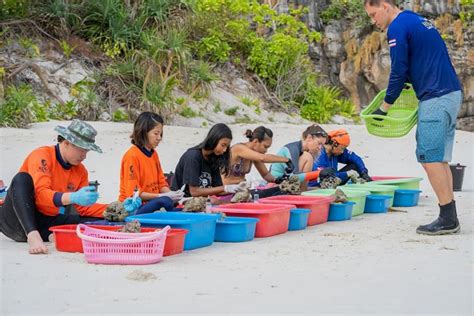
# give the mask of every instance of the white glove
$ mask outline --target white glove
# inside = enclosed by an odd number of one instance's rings
[[[232,193],[233,194],[238,192],[241,191],[241,187],[239,185],[235,184],[230,184],[228,185],[224,185],[224,191],[228,193]]]
[[[347,174],[349,178],[358,177],[359,177],[359,173],[357,171],[353,170],[349,170],[348,172],[347,170]]]
[[[163,193],[160,193],[160,197],[166,196],[170,198],[174,201],[176,202],[180,200],[184,197],[184,193],[182,191],[178,190],[179,191],[171,191]]]

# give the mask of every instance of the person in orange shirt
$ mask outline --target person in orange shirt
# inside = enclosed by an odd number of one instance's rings
[[[4,205],[0,207],[0,228],[4,235],[18,242],[29,242],[29,252],[33,254],[49,252],[43,241],[49,241],[50,233],[49,228],[56,225],[75,224],[102,218],[106,204],[97,203],[98,193],[95,187],[88,185],[88,172],[82,163],[90,149],[99,153],[103,152],[95,143],[96,130],[90,125],[79,120],[73,120],[68,127],[58,126],[54,130],[58,132],[58,144],[54,146],[46,146],[38,148],[30,153],[13,179],[5,199]]]
[[[124,201],[128,198],[133,197],[136,189],[139,198],[135,198],[138,208],[135,214],[140,214],[149,213],[164,208],[168,211],[174,211],[174,204],[185,196],[181,190],[171,191],[164,175],[157,152],[155,149],[161,141],[163,136],[163,120],[161,116],[155,113],[149,112],[143,112],[138,117],[134,123],[134,128],[131,137],[132,146],[127,151],[122,158],[120,176],[120,190],[119,201]]]

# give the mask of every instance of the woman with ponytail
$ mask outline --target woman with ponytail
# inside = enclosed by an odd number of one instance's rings
[[[250,171],[253,165],[256,167],[262,178],[268,182],[275,182],[275,178],[269,171],[265,165],[265,163],[282,163],[291,164],[291,160],[288,158],[271,154],[267,154],[268,149],[271,147],[272,143],[273,132],[269,129],[261,125],[252,131],[248,129],[245,134],[249,141],[236,144],[231,147],[231,154],[230,173],[227,175],[223,175],[223,180],[224,184],[237,184],[245,181],[245,177]]]

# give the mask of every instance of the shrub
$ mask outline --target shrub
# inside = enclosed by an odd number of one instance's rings
[[[229,108],[225,110],[224,111],[225,114],[230,116],[234,116],[237,112],[239,109],[238,105],[233,107]]]
[[[7,86],[5,93],[5,100],[0,106],[0,126],[22,128],[28,127],[33,122],[42,121],[46,121],[48,117],[46,105],[43,105],[38,102],[32,91],[30,86],[24,85],[18,87],[12,86]]]
[[[349,20],[356,21],[356,25],[362,27],[370,25],[370,20],[364,9],[363,5],[363,1],[353,0],[333,0],[329,6],[323,11],[322,11],[320,16],[324,24],[328,24],[331,20],[340,20],[344,18]]]
[[[193,109],[188,106],[186,106],[180,111],[180,115],[186,118],[193,118],[198,116],[198,115]]]
[[[115,122],[125,122],[129,120],[129,116],[125,109],[123,108],[119,108],[113,112],[112,119]]]
[[[261,38],[257,39],[248,59],[250,69],[252,70],[258,75],[266,80],[270,87],[274,87],[277,81],[276,78],[281,75],[285,74],[286,70],[291,68],[300,55],[307,53],[308,48],[308,44],[297,38],[280,33],[276,33],[268,40],[266,40]]]
[[[305,99],[302,103],[301,110],[301,116],[306,119],[319,123],[325,123],[329,121],[333,115],[340,113],[345,116],[352,117],[355,111],[354,105],[348,100],[344,98],[341,98],[341,92],[337,87],[317,86],[314,85],[310,87],[309,91]]]
[[[30,1],[28,0],[0,0],[0,20],[3,20],[9,18],[21,18],[27,16],[29,9],[29,5]]]

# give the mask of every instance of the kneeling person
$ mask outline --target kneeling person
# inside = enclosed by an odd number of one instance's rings
[[[90,125],[79,120],[73,120],[68,127],[57,126],[54,130],[58,132],[58,144],[54,146],[45,146],[36,149],[27,156],[20,169],[13,179],[7,194],[4,205],[0,207],[0,228],[3,234],[18,242],[28,242],[30,254],[47,253],[48,249],[42,241],[48,241],[50,234],[49,228],[56,225],[75,224],[102,218],[107,204],[97,204],[98,194],[95,187],[88,185],[88,173],[82,162],[90,150],[102,153],[101,149],[95,143],[96,130]]]

